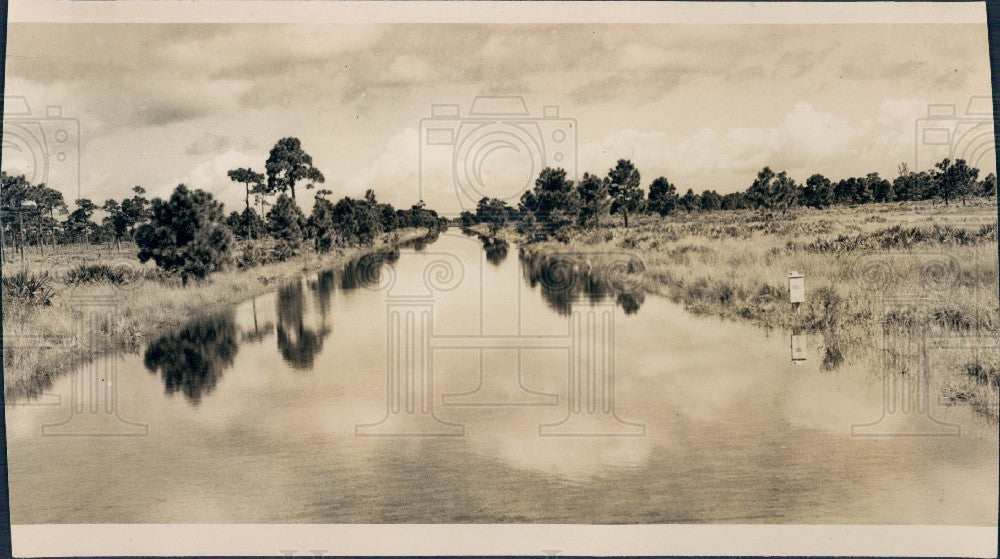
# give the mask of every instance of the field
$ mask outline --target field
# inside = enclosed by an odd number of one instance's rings
[[[568,242],[547,241],[525,245],[525,253],[570,259],[580,267],[617,269],[610,279],[618,290],[640,297],[649,294],[665,296],[694,313],[752,322],[763,327],[805,334],[818,341],[824,367],[835,368],[845,362],[883,359],[888,350],[890,367],[903,374],[919,359],[918,348],[938,340],[958,341],[959,347],[934,360],[930,374],[947,400],[968,403],[988,417],[997,418],[998,359],[996,343],[1000,326],[998,295],[997,205],[995,200],[976,199],[964,206],[908,202],[827,209],[823,211],[800,209],[765,220],[751,210],[685,214],[663,218],[647,215],[634,217],[627,230],[617,222],[571,233]],[[794,271],[804,276],[806,301],[795,306],[789,302],[788,275]],[[883,348],[886,340],[924,340]],[[512,238],[518,236],[509,227],[500,234]]]
[[[55,376],[81,366],[97,355],[109,352],[134,352],[163,331],[179,326],[197,315],[238,303],[275,288],[281,281],[299,276],[304,272],[336,267],[375,249],[417,238],[427,234],[424,229],[406,229],[382,236],[372,247],[341,248],[322,254],[309,251],[287,260],[242,269],[235,267],[212,275],[205,281],[182,286],[179,279],[164,277],[150,261],[144,265],[137,260],[134,248],[124,244],[121,251],[110,250],[107,246],[71,245],[46,248],[44,255],[27,248],[24,262],[12,254],[4,264],[3,355],[5,395],[9,398],[39,395]],[[11,285],[23,287],[23,294],[12,293]],[[45,276],[49,279],[36,285],[30,280]],[[21,273],[27,281],[9,281]],[[94,269],[108,271],[103,274],[93,274]],[[87,267],[88,274],[80,274],[81,267]]]

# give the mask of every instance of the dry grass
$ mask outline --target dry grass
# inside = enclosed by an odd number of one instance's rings
[[[996,200],[973,200],[968,206],[921,203],[898,203],[821,211],[803,210],[768,221],[749,211],[719,212],[671,217],[639,216],[627,231],[617,223],[572,233],[569,243],[550,241],[530,245],[527,250],[540,253],[570,254],[584,260],[619,259],[625,252],[643,262],[636,279],[645,292],[666,296],[692,312],[751,322],[764,327],[823,334],[824,365],[835,368],[846,358],[862,360],[878,354],[880,341],[887,336],[911,336],[922,328],[932,336],[996,340],[999,329],[997,213]],[[953,400],[966,402],[996,418],[997,380],[996,351],[985,350],[980,348],[950,352],[945,371],[939,371]],[[807,301],[794,308],[788,301],[788,274],[794,270],[805,276]]]
[[[3,356],[5,393],[8,399],[37,395],[59,374],[82,365],[97,355],[112,351],[133,352],[162,332],[176,327],[196,316],[235,304],[273,289],[281,282],[307,272],[339,266],[363,254],[384,246],[390,241],[385,236],[372,247],[340,249],[321,255],[309,252],[289,260],[241,270],[235,267],[212,275],[206,281],[182,287],[178,279],[162,277],[150,263],[140,264],[132,251],[110,252],[84,246],[60,247],[43,255],[28,253],[24,262],[4,263],[4,276],[22,273],[33,275],[48,274],[55,279],[51,284],[54,290],[49,304],[27,304],[5,297],[3,313]],[[73,281],[73,272],[81,265],[106,264],[140,271],[124,283],[108,281]],[[427,231],[414,229],[393,232],[393,242],[402,242],[423,236]]]

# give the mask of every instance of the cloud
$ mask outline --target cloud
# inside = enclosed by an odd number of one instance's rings
[[[581,139],[579,171],[605,172],[617,157],[633,157],[648,179],[660,174],[684,179],[694,186],[741,188],[763,164],[844,176],[912,159],[914,122],[929,103],[956,102],[990,90],[986,26],[912,25],[697,26],[681,25],[433,25],[363,26],[340,24],[302,25],[59,25],[14,23],[8,30],[7,91],[28,96],[36,113],[48,105],[64,105],[64,115],[81,119],[83,173],[104,176],[109,189],[135,184],[176,186],[178,175],[239,195],[219,174],[227,153],[254,154],[234,166],[260,165],[262,152],[242,139],[252,136],[263,146],[287,134],[305,139],[331,182],[356,195],[372,185],[382,197],[413,203],[420,184],[419,132],[412,128],[434,102],[460,102],[464,111],[476,93],[524,94],[534,116],[542,104],[557,103],[597,140]],[[425,197],[438,196],[446,206],[457,204],[450,162],[443,160],[423,169]]]
[[[682,82],[681,76],[677,73],[658,71],[642,76],[632,73],[615,75],[602,79],[589,82],[569,93],[569,98],[576,103],[587,104],[620,103],[618,102],[648,104],[657,100],[666,94],[675,90]]]
[[[419,197],[419,132],[413,128],[406,128],[390,138],[374,162],[365,168],[359,175],[348,180],[343,195],[362,195],[367,188],[374,188],[381,198],[394,204],[413,204]]]
[[[178,184],[182,183],[192,188],[198,188],[208,191],[225,204],[227,210],[239,209],[244,203],[244,193],[243,186],[230,180],[227,174],[230,169],[244,166],[251,157],[245,152],[234,149],[218,154],[197,164],[184,175],[166,185],[159,194],[171,191]]]
[[[201,156],[209,154],[218,154],[229,150],[235,146],[237,142],[234,137],[206,132],[186,147],[185,151],[185,155],[194,156]],[[241,144],[240,149],[245,152],[257,149],[259,145],[250,139],[246,139]]]
[[[779,169],[808,172],[869,160],[874,153],[881,164],[894,165],[912,152],[914,118],[924,106],[915,100],[900,99],[883,102],[875,119],[852,119],[816,109],[807,102],[799,102],[772,127],[736,127],[720,132],[710,128],[702,128],[683,138],[675,138],[662,132],[627,129],[581,147],[581,170],[603,174],[617,158],[630,158],[643,171],[644,182],[662,174],[672,179],[705,181],[705,177],[717,177],[721,183],[745,180],[766,165]]]

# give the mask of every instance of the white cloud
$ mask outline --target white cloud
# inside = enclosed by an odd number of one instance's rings
[[[244,206],[244,193],[243,186],[230,180],[227,174],[229,170],[243,166],[253,159],[247,153],[233,149],[224,153],[218,154],[200,163],[188,171],[186,175],[171,183],[165,188],[164,192],[152,193],[158,195],[168,195],[177,184],[182,183],[193,189],[197,188],[205,190],[213,194],[216,198],[224,203],[227,211],[237,210]]]
[[[871,162],[872,168],[855,171],[860,174],[892,168],[912,152],[914,115],[920,110],[919,104],[906,100],[891,100],[883,103],[877,117],[851,121],[834,113],[819,111],[807,102],[799,102],[773,126],[768,128],[738,127],[720,133],[711,128],[702,128],[687,137],[676,139],[663,132],[626,129],[583,146],[581,150],[581,170],[604,173],[617,158],[629,158],[641,169],[645,183],[660,175],[683,182],[698,180],[702,184],[684,184],[693,188],[715,188],[715,184],[704,184],[705,177],[717,177],[720,183],[747,182],[765,164],[782,171],[821,172],[825,169],[865,161]]]

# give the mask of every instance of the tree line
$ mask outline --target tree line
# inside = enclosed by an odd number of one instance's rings
[[[624,226],[629,227],[629,216],[639,213],[657,214],[663,217],[678,213],[747,209],[759,210],[768,215],[786,212],[795,207],[822,209],[833,206],[904,201],[941,200],[947,205],[953,201],[976,196],[995,197],[997,190],[996,176],[992,173],[979,181],[979,170],[962,159],[953,160],[945,158],[930,170],[915,172],[902,163],[896,178],[890,182],[876,173],[834,181],[820,174],[811,175],[804,184],[798,183],[787,174],[764,167],[746,190],[723,194],[707,189],[698,194],[691,187],[682,195],[673,183],[661,176],[650,182],[647,190],[642,189],[640,172],[630,160],[622,159],[602,177],[587,173],[578,181],[569,180],[564,169],[548,168],[542,170],[532,189],[523,193],[516,209],[500,199],[482,198],[474,212],[466,211],[460,215],[460,223],[467,227],[477,223],[486,224],[493,233],[508,223],[518,222],[519,229],[544,235],[553,234],[568,226],[593,227],[606,215],[620,215]]]
[[[143,187],[133,187],[133,195],[119,200],[110,199],[100,206],[88,199],[76,199],[74,211],[69,211],[61,193],[43,184],[32,185],[25,177],[0,173],[0,244],[6,256],[9,247],[24,257],[25,246],[34,246],[42,254],[47,246],[72,243],[103,244],[120,249],[123,240],[133,243],[142,262],[152,260],[167,272],[179,275],[185,284],[189,278],[201,278],[231,263],[237,242],[242,242],[243,248],[238,265],[247,266],[290,258],[305,249],[323,253],[339,246],[371,244],[380,234],[402,228],[425,228],[436,231],[448,226],[446,220],[420,202],[407,209],[396,209],[389,203],[380,203],[370,188],[361,199],[346,197],[331,202],[331,190],[319,189],[308,217],[296,202],[296,186],[311,189],[326,180],[296,137],[281,138],[271,150],[262,174],[250,168],[231,169],[227,175],[243,192],[245,209],[225,214],[223,204],[206,191],[178,184],[168,199],[147,199]],[[99,209],[105,214],[99,223],[92,218]],[[60,221],[57,213],[66,217]]]

